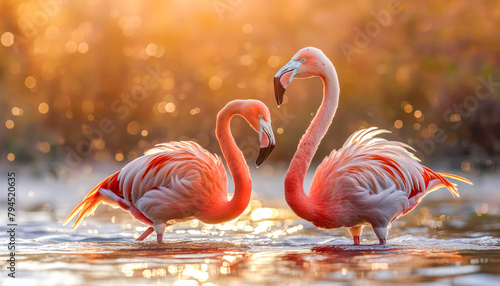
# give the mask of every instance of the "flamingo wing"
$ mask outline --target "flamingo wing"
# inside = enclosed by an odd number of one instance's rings
[[[335,213],[371,212],[373,217],[380,217],[380,221],[392,220],[412,210],[426,194],[441,187],[446,187],[454,195],[458,195],[457,188],[444,177],[448,177],[468,182],[467,180],[457,176],[437,173],[419,164],[419,160],[410,152],[415,150],[411,147],[401,142],[389,141],[375,136],[389,131],[373,127],[366,129],[360,130],[351,135],[339,150],[331,152],[317,168],[310,190],[310,195],[325,204],[325,208],[333,209]],[[346,215],[346,221],[357,221],[352,216]],[[373,214],[379,211],[383,214]]]
[[[181,219],[195,215],[200,208],[222,201],[227,200],[227,176],[223,165],[219,157],[211,154],[196,143],[184,142],[172,142],[158,145],[154,148],[147,151],[144,156],[123,168],[118,178],[125,200],[127,200],[152,221],[165,221],[173,219]]]
[[[414,150],[409,146],[400,142],[388,141],[384,139],[374,137],[380,134],[390,132],[373,127],[366,129],[360,130],[351,135],[339,150],[331,152],[318,167],[313,182],[311,189],[313,193],[320,190],[319,186],[326,182],[330,185],[336,183],[342,185],[348,184],[365,190],[370,194],[378,194],[394,186],[410,195],[410,190],[415,188],[419,189],[425,184],[421,174],[423,170],[422,166],[418,163],[418,159],[408,150]]]
[[[66,220],[67,222],[80,211],[78,218],[73,228],[76,228],[83,218],[91,214],[99,204],[103,202],[122,207],[128,211],[128,207],[135,208],[150,220],[154,222],[185,218],[196,214],[196,210],[213,202],[227,200],[227,176],[223,165],[219,157],[211,154],[195,142],[171,142],[160,144],[147,151],[145,155],[133,160],[120,171],[107,178],[95,187],[73,211]]]

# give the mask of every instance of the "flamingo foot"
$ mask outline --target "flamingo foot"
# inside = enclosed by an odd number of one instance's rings
[[[162,242],[163,238],[163,234],[165,230],[166,226],[166,224],[164,223],[159,223],[154,225],[154,229],[157,234],[157,240],[159,243]]]
[[[360,236],[362,232],[364,226],[363,225],[359,225],[357,226],[348,228],[349,231],[353,239],[354,243],[354,245],[359,245],[360,243]]]
[[[386,245],[386,239],[379,239],[380,245]]]
[[[354,244],[355,245],[360,245],[360,236],[353,236]]]
[[[154,230],[154,228],[153,227],[149,227],[143,234],[136,239],[136,241],[142,241],[150,235]]]

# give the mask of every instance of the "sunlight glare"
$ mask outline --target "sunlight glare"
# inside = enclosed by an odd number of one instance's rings
[[[121,271],[123,273],[128,277],[132,277],[134,273],[135,270],[147,268],[147,264],[145,263],[127,263],[122,266]]]
[[[268,208],[260,208],[255,210],[254,210],[251,215],[251,219],[254,221],[257,221],[270,218],[274,218],[278,216],[280,214],[279,213],[276,209]]]

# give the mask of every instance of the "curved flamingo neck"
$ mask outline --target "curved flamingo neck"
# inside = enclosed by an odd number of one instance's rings
[[[235,188],[233,198],[229,201],[223,201],[220,205],[213,207],[213,211],[210,212],[210,219],[212,223],[221,222],[231,220],[237,217],[245,210],[249,203],[251,195],[252,185],[250,173],[242,152],[239,150],[230,130],[230,121],[233,116],[238,114],[233,105],[229,104],[218,115],[216,130],[216,135],[222,151],[232,176]]]
[[[322,139],[329,127],[335,114],[338,104],[340,88],[337,75],[333,65],[329,60],[325,63],[323,72],[319,76],[322,78],[324,86],[322,102],[315,116],[306,132],[301,139],[297,150],[291,162],[285,178],[285,197],[288,204],[297,215],[309,221],[314,221],[321,211],[316,203],[312,201],[310,197],[305,194],[303,185],[307,171]]]

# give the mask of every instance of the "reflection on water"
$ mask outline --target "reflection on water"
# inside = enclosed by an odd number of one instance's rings
[[[336,284],[364,285],[368,283],[387,284],[480,285],[500,285],[500,200],[494,193],[486,200],[464,194],[459,201],[436,197],[429,199],[408,215],[394,222],[389,234],[388,245],[380,246],[368,227],[364,233],[360,246],[354,246],[347,230],[321,230],[296,217],[281,200],[273,204],[272,194],[267,193],[267,198],[253,199],[246,211],[237,220],[217,225],[207,225],[195,220],[167,228],[163,243],[157,243],[152,236],[142,243],[134,240],[144,229],[143,225],[133,220],[128,213],[102,206],[75,231],[61,225],[69,207],[59,208],[56,200],[49,204],[41,198],[38,206],[20,210],[16,254],[18,265],[17,278],[9,280],[1,277],[1,285],[201,285],[279,285]],[[5,270],[6,262],[2,258],[0,265]]]
[[[467,279],[473,278],[483,285],[500,283],[500,241],[498,228],[489,232],[472,231],[470,225],[479,222],[484,229],[498,224],[498,215],[478,215],[473,208],[460,226],[455,225],[453,217],[464,214],[452,213],[444,218],[435,209],[448,208],[447,203],[433,203],[410,216],[404,224],[394,226],[387,246],[376,245],[376,238],[367,231],[361,246],[353,246],[350,239],[343,230],[321,230],[293,216],[288,209],[263,207],[260,202],[252,201],[251,206],[239,220],[217,225],[206,225],[197,221],[181,224],[166,231],[164,243],[158,243],[151,239],[142,243],[133,240],[143,229],[130,220],[125,213],[115,213],[114,223],[93,217],[86,226],[73,232],[48,219],[44,220],[39,212],[25,213],[24,217],[38,217],[39,221],[25,222],[21,227],[24,231],[18,258],[20,270],[18,281],[36,285],[77,285],[88,283],[94,285],[114,284],[127,285],[207,285],[275,284],[344,283],[364,285],[368,282],[412,284],[416,283],[433,282],[444,285],[452,283],[468,285]],[[468,204],[462,202],[457,210],[467,209]]]

